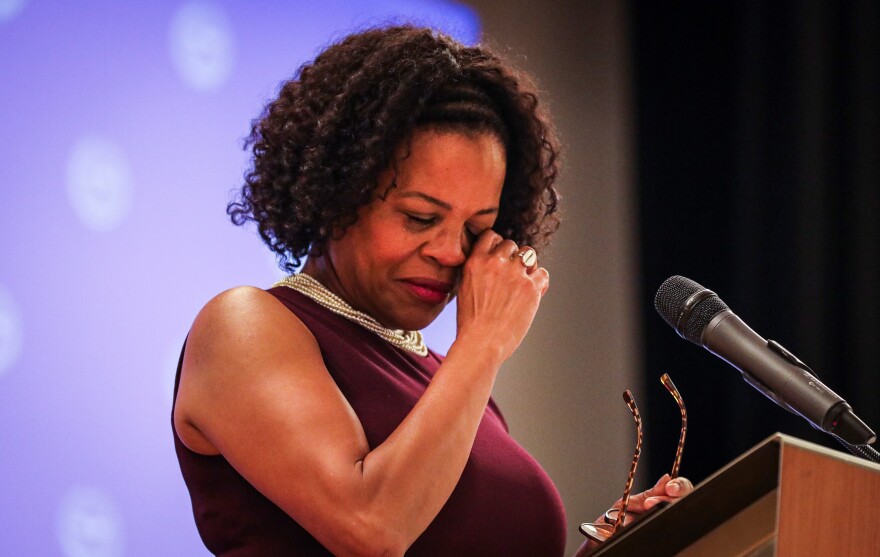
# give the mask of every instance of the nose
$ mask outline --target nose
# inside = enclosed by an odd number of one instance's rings
[[[423,256],[427,257],[436,261],[441,265],[447,267],[456,267],[464,264],[469,248],[469,244],[466,234],[459,229],[452,227],[442,227],[423,245],[422,252]]]

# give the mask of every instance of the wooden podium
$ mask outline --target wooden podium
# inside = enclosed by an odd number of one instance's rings
[[[698,485],[692,494],[675,503],[648,513],[591,553],[589,557],[639,556],[678,556],[817,557],[834,556],[880,557],[880,466],[849,455],[777,433],[738,458]]]

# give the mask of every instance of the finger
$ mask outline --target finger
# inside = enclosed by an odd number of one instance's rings
[[[641,505],[647,498],[654,496],[665,496],[666,494],[665,487],[671,479],[670,474],[664,474],[655,484],[654,486],[647,490],[631,497],[631,505],[634,500]]]
[[[473,245],[471,251],[472,255],[475,252],[491,253],[497,245],[503,241],[503,237],[491,230],[490,228],[481,233]]]
[[[643,507],[645,511],[649,510],[662,502],[672,502],[673,498],[666,496],[657,496],[653,497],[646,498],[643,504]]]
[[[652,493],[665,494],[665,487],[671,480],[671,475],[667,473],[660,477],[653,487],[648,491]]]
[[[535,282],[539,289],[541,296],[545,295],[549,287],[549,273],[544,267],[538,267],[533,269],[530,273]]]
[[[665,487],[670,480],[669,474],[664,474],[652,488],[637,494],[631,495],[629,500],[628,509],[635,513],[643,512],[650,507],[645,507],[645,503],[648,498],[666,496]],[[622,503],[620,500],[614,505],[619,507]],[[654,502],[652,506],[657,504]]]
[[[673,498],[682,497],[692,492],[694,488],[690,480],[683,477],[678,477],[668,482],[665,486],[665,494]]]
[[[669,481],[664,487],[665,495],[656,495],[647,497],[644,502],[644,506],[646,510],[651,508],[662,502],[671,502],[687,495],[693,491],[693,484],[686,478],[679,477]]]
[[[516,243],[509,239],[505,239],[495,245],[491,253],[501,258],[513,259],[519,248]]]

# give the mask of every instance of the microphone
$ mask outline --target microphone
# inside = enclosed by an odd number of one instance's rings
[[[655,299],[655,308],[668,324],[682,337],[705,348],[740,371],[745,381],[782,407],[803,417],[815,428],[831,434],[853,445],[873,444],[877,435],[854,414],[850,405],[815,377],[809,367],[775,341],[764,339],[738,318],[714,292],[687,278],[678,275],[668,278],[658,289]]]

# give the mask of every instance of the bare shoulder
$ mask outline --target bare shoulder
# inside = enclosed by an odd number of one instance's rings
[[[317,342],[304,324],[275,297],[262,289],[251,287],[238,287],[223,292],[209,301],[198,314],[189,333],[183,362],[174,418],[179,438],[192,450],[205,454],[216,454],[219,450],[205,436],[205,429],[215,417],[215,410],[234,393],[263,384],[271,384],[274,376],[280,374],[325,372]]]
[[[252,336],[256,331],[267,332],[280,322],[287,325],[298,324],[306,330],[297,317],[291,312],[274,296],[265,290],[248,286],[243,286],[224,291],[209,301],[199,313],[194,322],[190,335],[198,339],[203,336],[210,338],[218,332],[234,335]]]
[[[262,289],[251,287],[238,287],[223,292],[210,300],[198,314],[190,331],[186,353],[185,364],[189,363],[196,369],[201,369],[201,364],[207,360],[236,361],[247,359],[271,357],[281,351],[288,354],[292,351],[303,357],[302,352],[318,351],[317,344],[312,334],[302,322],[274,296]]]

